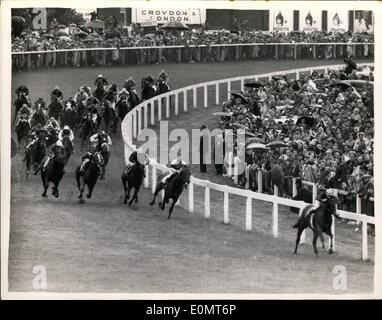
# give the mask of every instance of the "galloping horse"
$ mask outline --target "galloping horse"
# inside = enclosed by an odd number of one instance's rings
[[[104,96],[106,91],[104,87],[103,82],[99,81],[97,82],[97,86],[94,92],[93,93],[93,97],[97,98],[101,103]]]
[[[143,181],[145,174],[145,165],[138,162],[129,167],[125,168],[121,176],[123,187],[124,185],[124,205],[130,197],[130,192],[133,187],[135,190],[134,194],[129,203],[129,207],[135,199],[136,204],[138,201],[138,193]]]
[[[31,105],[31,102],[27,96],[22,92],[19,92],[16,99],[14,103],[15,108],[14,121],[16,120],[17,115],[19,111],[25,103],[30,109]]]
[[[27,179],[31,168],[32,166],[32,170],[35,171],[40,163],[42,162],[45,157],[46,153],[46,151],[45,137],[46,136],[37,138],[32,147],[27,149],[26,152],[25,156],[26,166],[26,175]]]
[[[102,173],[100,178],[101,180],[105,179],[106,167],[109,161],[110,157],[110,149],[109,145],[105,142],[102,142],[101,144],[100,151],[102,156],[104,160],[104,163],[102,169]]]
[[[89,115],[85,118],[87,119],[82,119],[83,123],[80,124],[79,128],[81,128],[80,134],[81,140],[81,152],[83,149],[83,145],[84,147],[85,142],[89,136],[93,135],[96,131],[96,129],[93,121],[90,117]]]
[[[46,146],[49,148],[51,145],[55,144],[58,140],[58,134],[56,129],[51,129],[48,133],[46,142]]]
[[[112,128],[113,128],[113,132],[116,133],[117,127],[117,118],[114,110],[112,109],[111,104],[111,103],[114,103],[107,100],[104,100],[102,104],[102,117],[104,121],[105,125],[105,131],[109,133],[109,129]]]
[[[79,192],[79,196],[78,194],[79,199],[82,199],[86,184],[88,187],[88,193],[86,196],[87,198],[91,198],[93,190],[98,178],[101,174],[103,163],[104,161],[100,152],[95,152],[92,158],[86,166],[86,167],[82,175],[79,165],[76,169],[76,177],[77,185]]]
[[[325,249],[325,244],[324,240],[323,233],[326,233],[330,238],[330,248],[328,252],[329,254],[333,254],[333,235],[331,231],[332,221],[333,223],[332,216],[339,217],[336,213],[336,200],[329,197],[326,201],[322,203],[321,207],[315,212],[311,214],[312,205],[308,205],[304,208],[302,213],[297,222],[292,227],[298,229],[294,254],[297,254],[297,250],[300,240],[301,235],[304,230],[309,227],[313,232],[313,243],[314,252],[318,257],[318,253],[316,245],[318,236],[320,239],[322,244],[322,248]]]
[[[128,97],[126,96],[122,96],[117,100],[116,105],[115,105],[118,117],[116,120],[116,126],[119,118],[121,121],[122,122],[126,115],[131,109],[130,105],[128,101]]]
[[[18,144],[20,145],[23,140],[27,137],[31,127],[27,119],[23,118],[22,120],[21,118],[15,129],[16,131]]]
[[[184,189],[186,189],[190,181],[190,177],[191,173],[188,166],[183,166],[178,173],[177,173],[172,177],[168,180],[166,184],[163,185],[162,178],[169,173],[165,173],[158,177],[158,181],[154,195],[153,199],[150,203],[150,205],[154,205],[157,194],[164,188],[165,193],[163,201],[159,205],[161,206],[161,210],[164,210],[165,204],[169,202],[169,199],[172,199],[173,201],[169,211],[168,219],[170,219],[171,214],[175,205]]]
[[[42,108],[38,108],[34,113],[31,119],[31,126],[32,128],[38,125],[39,124],[42,126],[44,126],[46,123],[48,119],[47,115],[44,112]]]
[[[142,100],[147,100],[153,97],[157,94],[157,89],[155,85],[155,82],[152,76],[144,76],[146,77],[142,78],[141,84],[142,94]]]
[[[64,164],[62,160],[60,159],[59,159],[54,158],[50,159],[48,164],[46,168],[42,168],[41,171],[41,178],[43,183],[44,191],[42,195],[44,197],[48,196],[46,194],[49,186],[49,182],[51,182],[55,185],[52,188],[52,194],[56,197],[60,196],[59,195],[58,187],[61,180],[64,174]]]
[[[64,148],[65,152],[65,156],[63,159],[63,160],[65,167],[73,153],[73,145],[69,137],[68,136],[64,136],[62,139],[62,141]]]
[[[68,107],[68,106],[62,111],[61,116],[61,125],[62,127],[66,125],[68,125],[71,129],[75,129],[76,127],[77,118],[77,114],[74,108],[72,107]]]

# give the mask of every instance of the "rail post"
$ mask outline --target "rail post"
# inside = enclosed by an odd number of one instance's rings
[[[188,186],[189,194],[189,213],[193,213],[194,211],[194,186],[193,182],[190,182]]]
[[[260,193],[262,193],[263,188],[262,175],[262,171],[260,167],[257,172],[257,176],[258,190],[256,190]]]
[[[157,181],[157,170],[155,166],[153,164],[152,169],[152,184],[151,189],[153,195],[155,192]]]
[[[152,101],[152,103],[150,105],[151,121],[150,120],[151,125],[154,125],[155,123],[155,101]]]
[[[227,82],[227,100],[230,100],[230,98],[231,92],[230,94],[231,88],[231,82],[229,79]]]
[[[361,208],[361,199],[357,193],[356,198],[356,212],[357,214],[361,214],[362,213]]]
[[[205,199],[204,203],[205,209],[204,214],[205,218],[210,218],[210,189],[209,187],[205,187]]]
[[[278,236],[278,204],[275,200],[273,203],[272,220],[272,227],[273,237],[277,238]],[[274,196],[277,197],[278,195],[278,189],[276,185],[274,187]]]
[[[187,104],[188,100],[187,102],[187,90],[184,90],[183,93],[183,108],[184,112],[187,112],[188,107]]]
[[[166,118],[168,119],[170,116],[170,96],[169,94],[165,97],[166,101]]]
[[[368,240],[367,227],[367,223],[366,221],[362,221],[362,260],[367,260],[368,258]]]
[[[296,178],[293,178],[292,183],[292,197],[298,196],[297,195],[297,189],[296,182]]]
[[[224,191],[224,216],[223,220],[224,224],[229,224],[229,195],[228,191]]]
[[[219,83],[218,81],[215,85],[215,104],[218,105],[219,105]]]
[[[251,197],[247,197],[246,204],[246,229],[247,231],[251,231],[252,229],[252,199]]]
[[[208,106],[208,87],[205,83],[204,88],[204,107],[207,108]]]
[[[144,186],[145,188],[149,188],[149,166],[146,166],[146,172],[144,180]]]
[[[193,108],[197,108],[197,89],[195,85],[193,88]]]
[[[175,111],[175,116],[178,116],[179,112],[179,93],[176,92],[174,95],[175,97],[175,107],[174,105]]]
[[[306,235],[305,230],[304,230],[301,235],[300,239],[300,243],[302,243],[302,244],[306,242]],[[299,210],[299,218],[300,218],[303,212],[303,208],[304,209],[302,206]]]
[[[148,104],[145,104],[143,107],[144,112],[143,123],[143,128],[146,129],[147,129],[148,125]]]

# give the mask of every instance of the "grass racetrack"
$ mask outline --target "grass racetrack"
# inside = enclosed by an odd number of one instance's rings
[[[361,262],[361,233],[351,226],[340,223],[336,225],[336,251],[331,256],[319,248],[319,259],[314,256],[309,232],[306,245],[301,245],[297,256],[292,255],[296,233],[291,227],[297,217],[282,207],[279,213],[279,239],[274,239],[271,234],[271,204],[253,201],[253,232],[245,232],[245,198],[230,197],[230,225],[222,224],[222,195],[211,190],[211,220],[203,219],[203,190],[195,187],[195,211],[192,215],[187,212],[188,193],[183,193],[180,206],[175,207],[171,220],[155,206],[148,205],[151,194],[148,189],[141,188],[139,202],[130,208],[122,202],[123,191],[120,175],[125,165],[122,139],[119,127],[117,135],[113,135],[112,153],[105,179],[97,182],[92,198],[81,205],[78,200],[74,171],[80,160],[79,139],[75,139],[75,154],[71,157],[60,185],[60,197],[56,199],[48,192],[48,199],[41,198],[42,188],[40,176],[25,177],[21,151],[12,159],[9,261],[9,291],[33,292],[33,266],[38,265],[46,266],[48,292],[199,293],[338,293],[369,292],[373,290],[374,261]],[[236,63],[185,64],[46,70],[13,74],[12,92],[21,84],[28,85],[33,103],[40,96],[49,102],[49,96],[55,85],[59,85],[66,98],[73,95],[81,84],[93,85],[95,77],[101,72],[111,83],[123,84],[123,80],[132,75],[139,85],[142,76],[149,73],[156,75],[164,68],[169,74],[172,89],[216,79],[341,62],[337,61],[248,61]],[[170,120],[170,128],[199,128],[202,122],[212,126],[215,120],[210,115],[221,106],[204,109],[200,107]],[[347,273],[347,290],[334,290],[333,285],[333,267],[343,264]],[[374,241],[369,237],[369,255],[374,257]],[[210,167],[207,179],[219,181]],[[199,177],[197,166],[192,166],[193,173]]]

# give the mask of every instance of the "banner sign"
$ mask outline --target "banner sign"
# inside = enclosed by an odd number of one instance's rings
[[[372,11],[358,10],[354,12],[354,32],[357,33],[367,32],[368,33],[373,32],[374,29],[373,24],[373,13]]]
[[[328,10],[327,20],[327,30],[330,32],[347,32],[349,28],[348,13],[346,10],[338,12],[339,11]]]
[[[322,30],[322,25],[321,21],[322,15],[322,11],[320,10],[314,10],[316,11],[310,10],[300,10],[299,14],[300,18],[299,24],[300,30],[301,31],[307,32],[320,31]]]
[[[177,21],[181,22],[185,24],[201,24],[202,22],[201,14],[200,9],[160,9],[136,8],[136,23],[140,23],[145,22],[149,20],[153,21],[158,24],[163,24],[172,21]]]
[[[270,11],[270,26],[269,30],[271,31],[280,32],[289,32],[293,30],[293,10],[273,10],[275,11]]]
[[[143,21],[140,23],[141,27],[154,27],[158,25],[158,22],[153,20],[145,20],[147,21]]]

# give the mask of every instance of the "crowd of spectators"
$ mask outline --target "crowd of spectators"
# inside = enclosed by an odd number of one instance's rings
[[[299,80],[288,80],[286,76],[266,82],[258,82],[247,84],[245,92],[233,92],[231,99],[223,104],[221,119],[218,126],[222,129],[231,129],[235,132],[239,129],[245,129],[248,134],[245,145],[236,143],[233,163],[248,166],[249,176],[248,183],[244,173],[239,176],[239,184],[244,186],[246,182],[250,189],[258,191],[258,175],[262,174],[263,192],[272,193],[273,185],[277,185],[281,195],[292,197],[292,179],[315,183],[321,188],[332,188],[342,190],[339,195],[340,202],[339,209],[356,212],[356,194],[362,198],[362,211],[374,215],[374,206],[370,199],[374,197],[373,167],[374,163],[374,116],[373,87],[367,82],[373,79],[373,71],[365,65],[363,70],[345,68],[348,74],[341,71],[331,71],[327,74],[320,74],[316,72]],[[365,80],[364,84],[357,89],[339,84],[343,79],[352,80]],[[245,164],[241,163],[237,154],[243,150],[245,148]],[[217,166],[217,172],[222,173],[221,168]],[[309,186],[299,186],[308,190]],[[267,147],[268,142],[272,145]]]

